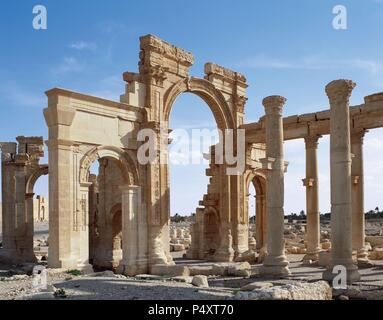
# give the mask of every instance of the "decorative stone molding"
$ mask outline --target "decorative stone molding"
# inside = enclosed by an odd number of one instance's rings
[[[283,109],[284,104],[286,103],[287,99],[282,96],[274,95],[276,96],[271,96],[264,98],[262,103],[265,108],[266,115],[270,115],[273,114],[278,115],[282,115]]]
[[[335,80],[331,82],[326,86],[325,90],[331,103],[337,104],[340,103],[348,101],[351,95],[353,89],[354,89],[356,85],[352,80],[348,80],[342,79],[340,80]]]
[[[206,63],[204,67],[204,71],[207,77],[211,76],[212,75],[216,77],[224,78],[225,79],[234,82],[238,82],[247,87],[246,80],[245,76],[239,73],[226,68],[213,63],[208,62],[210,63]]]
[[[305,145],[306,149],[317,149],[319,144],[319,139],[323,137],[320,135],[309,135],[311,136],[307,136],[303,139],[305,140]]]

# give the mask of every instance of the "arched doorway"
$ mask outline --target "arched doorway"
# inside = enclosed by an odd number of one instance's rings
[[[171,226],[173,230],[181,231],[182,237],[173,238],[174,245],[171,246],[178,249],[172,256],[178,258],[184,252],[177,252],[183,248],[187,250],[190,244],[190,225],[192,216],[207,190],[210,178],[206,175],[206,171],[209,167],[209,161],[204,159],[204,155],[209,153],[211,146],[219,143],[219,136],[214,117],[205,102],[199,97],[193,94],[188,93],[184,93],[177,97],[172,109],[169,126],[172,131],[170,135],[171,144],[169,146],[169,183]],[[215,221],[214,232],[209,233],[210,236],[217,238],[219,227],[218,220],[209,219],[208,214],[205,220],[209,223],[209,227],[205,230],[212,228],[211,224]],[[213,243],[220,241],[215,239]]]
[[[48,170],[48,165],[43,165],[36,169],[27,177],[26,186],[25,206],[27,211],[27,233],[28,235],[26,241],[31,241],[31,245],[33,249],[33,259],[39,261],[43,260],[46,261],[48,255],[49,237],[49,196],[47,180]]]
[[[122,188],[136,183],[137,172],[131,165],[131,161],[123,150],[111,147],[99,147],[89,151],[84,159],[80,172],[81,185],[87,188],[88,192],[89,232],[89,254],[93,265],[95,269],[109,269],[116,270],[119,266],[122,259],[122,203],[123,193]],[[91,174],[90,169],[94,162],[98,162],[98,172]],[[84,179],[88,179],[88,183],[84,183]],[[92,159],[91,163],[88,159]]]
[[[247,208],[249,224],[249,238],[254,237],[256,241],[256,249],[259,250],[266,246],[267,236],[267,226],[266,203],[266,178],[262,174],[256,173],[250,173],[247,178]],[[248,198],[253,196],[255,200]],[[250,192],[251,188],[255,193]],[[253,205],[251,208],[251,203]]]
[[[220,225],[218,227],[219,232],[216,233],[217,241],[221,247],[216,252],[218,261],[230,261],[233,257],[233,244],[240,248],[239,241],[238,226],[240,222],[240,216],[234,208],[240,208],[240,205],[235,203],[235,201],[229,201],[231,191],[229,185],[236,186],[241,177],[235,176],[227,176],[224,164],[215,171],[215,176],[210,179],[208,185],[207,196],[202,199],[212,199],[213,205],[218,213]],[[189,92],[199,96],[208,106],[213,114],[216,125],[221,132],[219,143],[224,145],[224,135],[226,129],[233,129],[237,127],[233,115],[233,110],[231,110],[223,94],[208,80],[190,77],[186,79],[181,80],[168,89],[164,96],[164,106],[162,114],[164,123],[168,124],[170,113],[176,100],[182,93]],[[168,167],[164,165],[163,170],[165,171],[164,175],[168,177]],[[169,198],[169,184],[166,193]],[[232,192],[240,192],[240,187],[239,189]],[[232,185],[228,182],[232,179]],[[164,241],[168,243],[168,238]],[[235,197],[234,199],[242,201]],[[233,213],[233,217],[229,216]],[[218,176],[222,177],[219,180]],[[169,208],[167,208],[169,214]],[[234,241],[232,240],[233,235]]]

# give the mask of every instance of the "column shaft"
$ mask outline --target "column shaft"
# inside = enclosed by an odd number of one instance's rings
[[[286,100],[285,98],[278,96],[272,96],[264,99],[263,102],[266,113],[266,141],[267,149],[266,154],[267,158],[263,160],[264,168],[267,169],[267,191],[266,195],[267,209],[267,219],[268,223],[267,232],[267,248],[268,254],[260,271],[263,274],[282,276],[290,274],[288,267],[288,262],[285,255],[284,240],[284,173],[286,168],[286,164],[284,160],[283,143],[283,125],[282,114],[283,106]]]
[[[357,267],[353,264],[352,255],[352,236],[351,179],[351,156],[350,133],[349,97],[355,85],[352,81],[346,80],[338,80],[332,82],[326,86],[326,92],[330,101],[330,151],[331,173],[331,239],[332,243],[331,258],[331,262],[329,268],[323,275],[325,280],[332,280],[336,274],[332,273],[334,266],[343,265],[346,269],[347,282],[351,283],[360,279]]]
[[[353,155],[351,170],[352,178],[352,249],[357,251],[357,255],[358,261],[367,261],[368,254],[365,245],[365,225],[364,202],[364,184],[363,161],[363,140],[365,132],[361,132],[353,133],[351,136],[351,151]]]
[[[302,180],[306,189],[306,202],[307,224],[307,253],[304,258],[304,260],[311,260],[315,261],[318,260],[318,254],[320,250],[320,226],[318,185],[318,169],[317,152],[319,136],[309,136],[305,138],[306,150],[306,179]]]

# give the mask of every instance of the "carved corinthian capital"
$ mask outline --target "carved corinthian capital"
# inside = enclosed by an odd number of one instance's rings
[[[266,115],[271,114],[275,114],[282,115],[283,107],[287,100],[287,99],[281,96],[280,96],[274,95],[276,96],[270,96],[263,99],[263,104],[265,108]]]
[[[348,80],[342,79],[340,80],[335,80],[331,82],[327,85],[325,89],[331,104],[334,103],[334,104],[343,103],[348,103],[348,99],[350,98],[352,91],[355,88],[356,84],[352,80]]]

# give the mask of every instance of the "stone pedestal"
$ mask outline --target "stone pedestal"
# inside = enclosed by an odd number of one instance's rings
[[[326,86],[326,92],[330,101],[330,149],[331,171],[331,238],[332,246],[330,267],[323,273],[323,279],[330,281],[334,278],[333,268],[338,265],[345,267],[347,272],[347,282],[350,283],[360,280],[360,276],[357,267],[353,262],[352,257],[352,218],[351,195],[351,158],[349,104],[349,97],[356,84],[349,80],[337,80],[330,83]]]
[[[303,183],[306,188],[306,201],[307,223],[307,253],[302,260],[306,261],[310,260],[317,261],[318,259],[318,254],[321,250],[320,245],[320,226],[319,205],[318,201],[319,197],[318,192],[318,165],[317,156],[318,140],[321,136],[308,136],[305,138],[306,152],[306,177],[303,181]]]
[[[284,244],[284,173],[286,168],[286,164],[284,160],[283,143],[284,138],[283,133],[282,112],[286,99],[280,96],[271,96],[263,99],[266,115],[266,141],[267,149],[266,154],[267,158],[263,160],[263,167],[267,172],[267,190],[266,194],[267,212],[267,250],[268,254],[264,261],[262,268],[260,270],[261,274],[277,276],[285,276],[290,274],[288,267],[288,262],[285,255]]]

